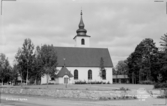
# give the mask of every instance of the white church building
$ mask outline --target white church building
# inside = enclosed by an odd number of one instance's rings
[[[75,32],[77,32],[77,35],[73,38],[75,42],[75,47],[55,47],[55,51],[57,52],[58,63],[57,68],[56,78],[49,78],[49,81],[53,83],[60,84],[66,84],[64,83],[73,84],[78,81],[95,82],[99,81],[113,83],[113,77],[112,79],[113,71],[113,65],[108,48],[94,48],[90,47],[90,40],[91,36],[87,35],[87,30],[83,28],[85,26],[83,22],[82,15],[82,10],[81,12],[81,17],[79,25],[79,29]],[[102,76],[104,77],[100,77],[100,63],[102,57],[104,62],[103,64],[104,68],[102,72]],[[47,79],[46,75],[41,78],[41,84],[43,84],[47,83]]]

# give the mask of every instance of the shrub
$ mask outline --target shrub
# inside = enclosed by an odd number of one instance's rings
[[[109,100],[109,98],[105,97],[100,97],[99,100]]]
[[[147,84],[145,85],[149,84],[147,85],[151,84],[154,84],[154,82],[150,80],[144,80],[146,81],[141,81],[138,83],[143,84]]]
[[[155,90],[157,88],[167,88],[167,83],[157,83],[155,84],[154,85]]]
[[[123,87],[122,87],[119,89],[125,91],[127,89]]]
[[[157,98],[167,98],[167,95],[160,95],[162,96],[157,96]]]
[[[102,84],[106,84],[106,82],[102,82]]]
[[[135,97],[134,95],[133,99],[137,99],[136,95]]]
[[[76,84],[87,84],[86,81],[78,81],[76,82],[74,83]]]
[[[114,100],[118,98],[114,97],[113,97]]]
[[[128,91],[130,89],[122,87],[119,89],[123,91]]]
[[[98,81],[87,82],[85,81],[76,81],[75,84],[106,84],[106,82]],[[108,83],[109,83],[109,82],[108,81]]]

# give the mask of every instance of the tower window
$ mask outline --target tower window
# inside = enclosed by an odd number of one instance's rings
[[[81,39],[81,44],[84,45],[85,44],[85,40],[83,39]]]

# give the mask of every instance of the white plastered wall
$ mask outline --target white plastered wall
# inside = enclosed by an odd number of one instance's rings
[[[75,47],[90,47],[90,37],[82,37],[78,36],[74,39],[75,41]],[[83,45],[81,44],[81,40],[84,39],[85,40],[85,44]]]
[[[112,68],[105,68],[106,70],[106,80],[102,80],[99,75],[100,68],[98,67],[67,67],[67,68],[71,73],[74,77],[74,70],[76,70],[77,68],[78,72],[78,80],[75,80],[72,78],[71,77],[69,83],[74,83],[76,81],[87,81],[85,82],[97,81],[110,82],[111,84],[113,83]],[[88,80],[88,70],[92,70],[92,80]],[[56,79],[57,80],[56,83],[64,83],[64,77],[62,78],[58,78],[58,80]],[[41,78],[41,83],[45,83],[47,82],[46,78],[46,74],[45,76]],[[60,68],[62,67],[57,67],[58,70],[62,69]],[[50,78],[49,79],[50,81]]]
[[[66,75],[62,77],[56,79],[56,83],[59,84],[64,84],[64,78],[68,78],[68,84],[73,84],[74,83],[73,78],[70,78]]]

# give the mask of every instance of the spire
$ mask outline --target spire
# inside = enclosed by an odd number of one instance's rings
[[[81,15],[80,13],[81,17],[80,21],[79,26],[80,29],[84,29],[84,25],[82,17],[82,9],[81,11]]]
[[[79,29],[75,32],[77,32],[77,35],[86,35],[87,31],[88,30],[84,29],[85,25],[84,25],[82,17],[83,13],[82,15],[82,9],[80,14],[81,16],[80,22],[78,26],[79,26]]]

